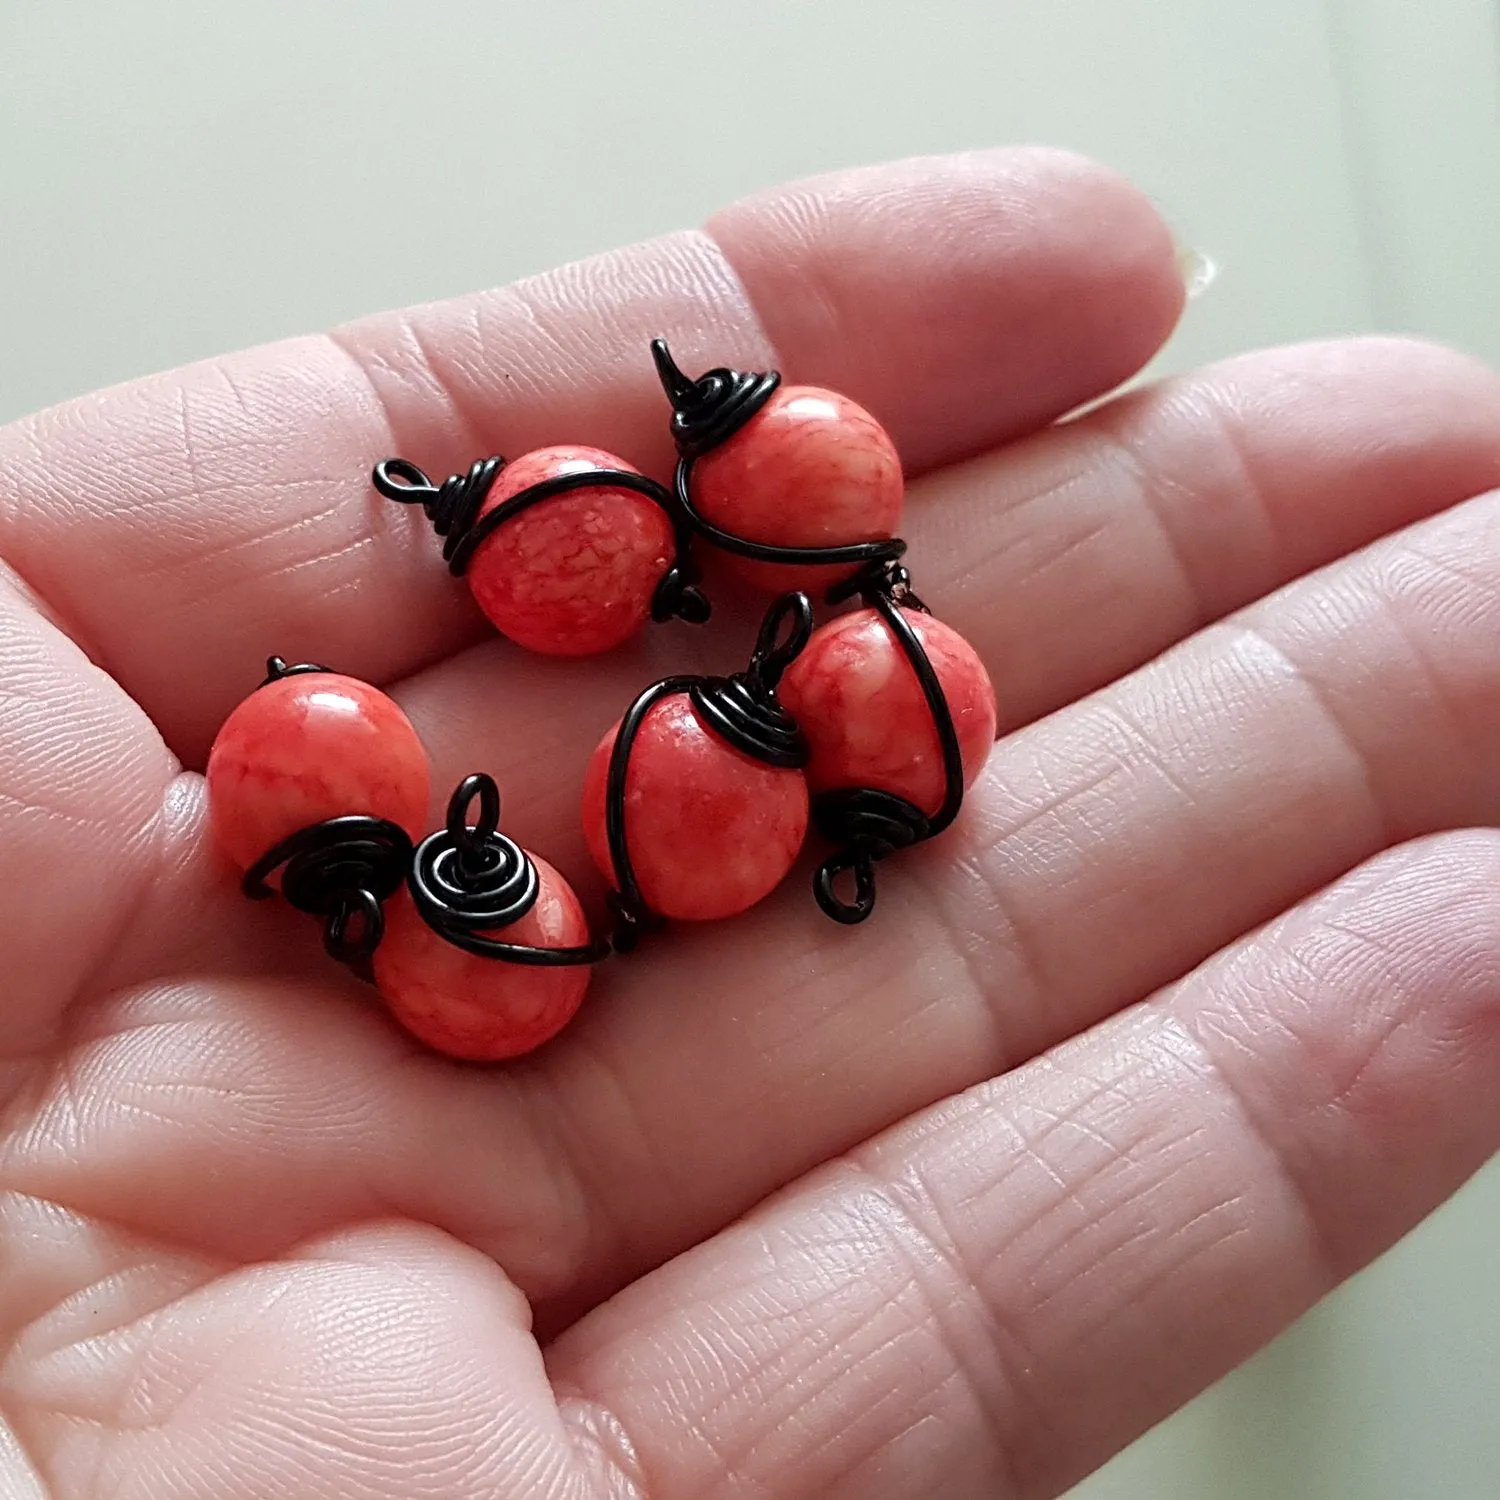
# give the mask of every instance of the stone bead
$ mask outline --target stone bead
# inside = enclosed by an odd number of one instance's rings
[[[578,656],[599,653],[620,645],[649,620],[654,590],[671,564],[675,549],[671,522],[661,507],[640,493],[604,484],[547,498],[512,517],[478,547],[466,574],[478,606],[501,632],[525,648],[544,654]],[[560,476],[608,468],[637,472],[624,461],[600,449],[558,445],[529,452],[503,468],[486,500],[481,516],[536,483]]]
[[[945,782],[940,742],[916,674],[881,616],[871,608],[836,618],[815,631],[807,647],[786,672],[779,689],[783,704],[796,718],[810,745],[811,758],[805,774],[813,793],[865,786],[902,796],[930,816],[942,805]],[[952,713],[960,745],[966,788],[978,776],[994,743],[997,713],[993,687],[980,657],[960,634],[929,615],[904,610],[934,665]]]
[[[890,437],[873,416],[847,397],[813,386],[782,386],[741,430],[694,462],[690,493],[695,509],[713,525],[749,540],[777,545],[826,546],[887,539],[897,533],[905,491],[901,463]],[[725,552],[726,565],[759,587],[778,592],[798,588],[816,593],[850,575],[852,568],[761,563]]]
[[[664,918],[710,920],[731,916],[757,903],[780,883],[797,859],[806,834],[809,798],[801,771],[767,765],[734,748],[704,726],[684,693],[666,697],[649,710],[633,744],[626,777],[625,835],[637,880],[646,903]],[[607,776],[618,724],[597,747],[586,773],[582,806],[583,825],[592,857],[605,878],[613,881],[605,814]]]
[[[423,921],[405,890],[385,906],[386,934],[373,959],[375,984],[393,1016],[408,1031],[432,1049],[455,1058],[476,1061],[498,1061],[528,1053],[560,1031],[577,1011],[591,980],[591,967],[585,964],[548,968],[527,966],[472,954],[447,942]],[[539,947],[577,947],[589,942],[588,922],[568,882],[544,860],[532,856],[541,883],[536,903],[527,914],[507,927],[485,934],[503,941]]]
[[[206,768],[212,830],[219,847],[242,871],[295,832],[334,817],[359,814],[391,820],[415,837],[424,825],[428,808],[430,771],[426,752],[411,723],[391,698],[369,684],[333,672],[289,675],[257,689],[228,716],[211,749]]]

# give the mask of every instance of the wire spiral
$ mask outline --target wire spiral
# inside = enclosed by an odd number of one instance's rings
[[[706,726],[734,747],[767,764],[796,769],[806,765],[810,751],[795,719],[777,698],[776,689],[787,667],[802,652],[811,636],[813,622],[810,602],[805,594],[796,591],[779,597],[766,613],[748,669],[726,678],[698,678],[688,690],[689,698]]]
[[[721,444],[748,422],[764,405],[782,381],[779,372],[746,372],[724,367],[713,368],[695,380],[684,374],[674,361],[665,338],[655,338],[650,346],[658,377],[674,409],[670,430],[680,453],[696,457]]]
[[[911,801],[894,794],[874,788],[848,788],[823,793],[813,800],[813,823],[822,836],[838,848],[819,865],[814,877],[814,896],[824,913],[846,926],[865,921],[875,907],[875,863],[932,836],[931,822]],[[854,900],[847,900],[838,894],[837,881],[850,872],[855,878]]]
[[[267,879],[280,870],[280,894],[296,909],[324,919],[324,947],[331,957],[369,978],[369,963],[385,932],[382,903],[400,889],[412,858],[412,842],[404,829],[389,820],[355,815],[334,818],[297,831],[268,851],[243,875],[242,890],[249,899],[264,900],[275,894]]]
[[[499,831],[500,795],[494,779],[480,772],[461,781],[449,801],[445,827],[422,840],[412,856],[406,882],[417,910],[429,927],[448,943],[482,957],[535,967],[559,967],[594,963],[609,953],[605,943],[553,948],[507,942],[484,934],[509,927],[533,909],[540,893],[540,879],[534,863],[520,846]],[[479,809],[474,824],[469,823],[470,811],[477,799]]]
[[[473,528],[490,490],[505,465],[505,459],[498,455],[475,461],[466,473],[451,475],[439,486],[416,464],[399,457],[385,459],[375,465],[371,475],[374,486],[385,497],[403,504],[420,504],[437,535],[444,539],[443,556],[456,576],[464,571],[464,565],[454,566],[454,556],[463,540]]]

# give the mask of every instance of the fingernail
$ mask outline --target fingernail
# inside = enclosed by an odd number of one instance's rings
[[[1176,255],[1177,265],[1183,281],[1188,302],[1195,301],[1217,280],[1219,272],[1218,264],[1205,252],[1187,246],[1179,245]]]

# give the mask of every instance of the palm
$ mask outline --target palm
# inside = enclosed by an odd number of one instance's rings
[[[706,238],[681,236],[511,292],[391,318],[99,395],[0,434],[0,987],[4,988],[3,1411],[15,1436],[6,1492],[88,1497],[849,1496],[1052,1494],[1255,1346],[1458,1185],[1497,1140],[1497,840],[1478,832],[1385,847],[1495,816],[1500,509],[1470,495],[1500,482],[1500,407],[1495,380],[1452,356],[1396,343],[1259,355],[1048,429],[1143,363],[1177,311],[1170,244],[1141,200],[1076,162],[1021,152],[887,169],[731,210]],[[576,1027],[531,1061],[498,1071],[453,1067],[412,1047],[320,957],[310,923],[243,902],[204,842],[199,764],[216,725],[272,650],[391,683],[433,749],[439,787],[482,767],[506,788],[509,830],[580,877],[575,793],[596,737],[652,672],[742,653],[744,632],[661,632],[626,660],[540,663],[484,637],[415,522],[364,492],[369,460],[399,450],[433,465],[578,438],[662,469],[665,437],[644,346],[660,332],[694,358],[768,362],[850,391],[888,420],[914,474],[908,533],[923,594],[986,655],[1007,731],[959,829],[885,869],[878,918],[851,934],[818,917],[800,880],[742,921],[672,935],[606,974]]]

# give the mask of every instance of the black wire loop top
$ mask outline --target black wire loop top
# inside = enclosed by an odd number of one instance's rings
[[[371,473],[374,486],[386,498],[405,504],[421,504],[436,533],[444,539],[442,554],[453,576],[463,576],[480,546],[510,519],[533,506],[564,494],[595,488],[625,489],[648,498],[666,512],[674,530],[674,557],[653,595],[651,615],[658,623],[673,617],[700,624],[709,619],[710,604],[697,585],[699,574],[687,554],[688,533],[669,490],[651,477],[631,470],[600,468],[556,475],[527,487],[486,512],[483,505],[507,461],[498,455],[474,463],[466,473],[451,476],[438,486],[417,465],[399,457],[378,462]]]
[[[696,379],[689,378],[675,363],[665,338],[652,339],[650,348],[660,382],[674,409],[670,430],[681,455],[695,457],[723,443],[758,413],[781,383],[779,371],[749,372],[723,367],[715,367]]]
[[[420,504],[438,536],[444,538],[443,555],[456,577],[462,573],[466,564],[455,566],[454,555],[476,522],[485,499],[505,464],[503,456],[493,456],[475,462],[466,473],[452,475],[437,486],[418,465],[399,457],[382,460],[373,467],[372,480],[375,487],[385,498],[404,504]]]
[[[692,498],[692,472],[695,460],[734,436],[764,405],[780,384],[780,372],[746,372],[716,367],[694,382],[677,367],[663,338],[652,340],[651,349],[661,383],[674,409],[670,427],[679,455],[673,491],[677,509],[688,529],[720,549],[751,560],[791,566],[882,566],[903,556],[907,545],[900,537],[826,546],[779,545],[754,541],[716,526],[699,513]]]
[[[812,607],[805,593],[793,592],[779,597],[766,613],[748,669],[726,678],[697,678],[687,692],[705,726],[735,748],[765,763],[793,769],[807,765],[808,746],[795,720],[778,699],[775,691],[787,667],[804,649],[812,633]]]
[[[261,901],[275,894],[267,879],[279,869],[281,894],[296,909],[324,919],[324,945],[330,956],[368,978],[370,960],[385,932],[382,904],[401,887],[412,857],[412,843],[404,829],[389,820],[352,814],[328,820],[297,831],[270,850],[245,873],[241,888],[247,897]]]
[[[794,591],[776,599],[765,614],[747,670],[724,679],[674,675],[652,684],[635,699],[620,722],[607,769],[605,812],[608,845],[615,886],[608,899],[615,918],[613,946],[620,954],[633,950],[645,935],[664,926],[664,919],[650,908],[641,891],[631,858],[626,823],[626,792],[630,758],[641,727],[652,708],[668,697],[686,693],[704,726],[734,748],[767,764],[796,769],[807,764],[808,747],[795,721],[775,693],[785,671],[807,645],[813,628],[812,606],[806,594]]]
[[[873,912],[876,897],[875,864],[895,852],[936,836],[951,826],[961,808],[964,791],[962,756],[952,712],[933,664],[904,611],[926,612],[926,608],[911,590],[908,570],[897,562],[871,566],[829,592],[831,603],[857,596],[877,611],[913,670],[938,737],[944,768],[944,794],[939,809],[930,816],[902,796],[874,788],[837,789],[819,794],[813,801],[812,817],[820,833],[837,847],[814,874],[814,895],[821,909],[834,920],[846,925],[861,923]],[[853,899],[843,897],[836,885],[848,873],[854,876]]]
[[[290,676],[331,673],[331,669],[321,664],[308,662],[304,663],[289,664],[280,655],[267,658],[266,670],[268,674],[258,686],[265,687]]]
[[[500,795],[494,779],[479,772],[461,781],[449,801],[445,828],[428,836],[416,847],[406,880],[417,911],[430,928],[448,943],[479,956],[532,967],[557,967],[593,964],[609,954],[607,943],[552,948],[506,942],[486,934],[506,928],[533,910],[540,892],[540,879],[534,863],[520,846],[499,831]],[[474,824],[468,819],[477,799],[478,811]]]

